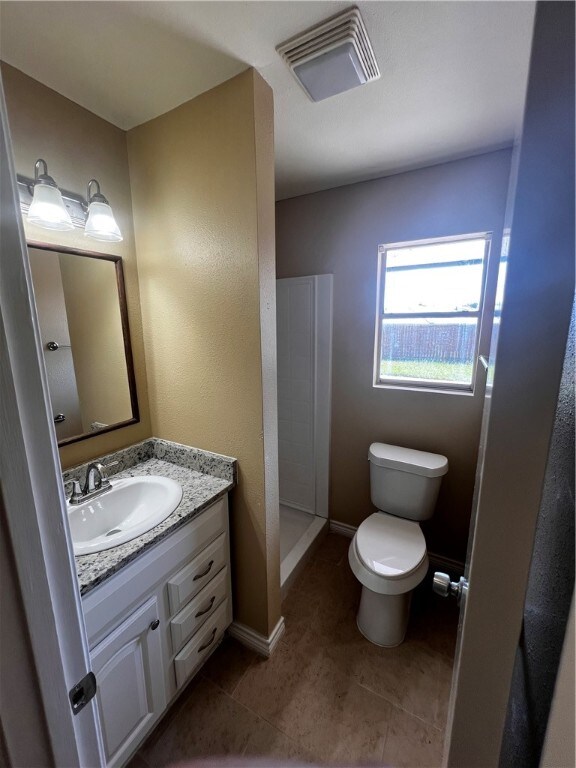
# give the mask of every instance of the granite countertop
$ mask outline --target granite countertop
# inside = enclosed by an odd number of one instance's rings
[[[81,595],[83,596],[170,534],[195,517],[234,487],[236,475],[236,462],[232,459],[202,452],[201,458],[206,464],[206,457],[210,457],[208,467],[214,470],[215,475],[185,466],[181,466],[179,462],[198,465],[198,450],[153,439],[147,442],[100,459],[104,465],[110,460],[118,461],[120,470],[109,474],[112,483],[119,479],[145,475],[158,475],[170,478],[181,484],[183,492],[182,499],[177,509],[162,522],[146,533],[124,544],[93,554],[75,556]],[[85,465],[66,472],[64,476],[65,483],[82,475]],[[157,454],[173,459],[156,458]],[[222,459],[219,467],[214,463]],[[177,450],[171,450],[171,446],[175,446]],[[225,475],[220,478],[216,474]]]

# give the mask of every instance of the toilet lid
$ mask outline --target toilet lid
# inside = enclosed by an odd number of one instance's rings
[[[405,576],[419,566],[426,555],[426,541],[418,523],[380,512],[371,515],[360,526],[356,534],[356,544],[358,555],[366,566],[375,573],[389,579],[400,578]]]

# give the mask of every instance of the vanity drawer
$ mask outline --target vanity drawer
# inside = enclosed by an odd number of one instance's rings
[[[223,533],[191,562],[167,581],[170,609],[170,614],[174,615],[210,581],[228,562],[228,544],[227,535]]]
[[[177,685],[179,689],[203,662],[217,644],[226,628],[231,623],[230,608],[230,600],[226,599],[220,606],[199,632],[195,635],[175,658],[174,662]]]
[[[198,595],[171,620],[170,627],[173,651],[177,653],[182,647],[209,618],[228,595],[228,567],[224,567],[201,591]]]

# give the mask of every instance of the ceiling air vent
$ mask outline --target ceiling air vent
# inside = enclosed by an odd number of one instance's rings
[[[313,101],[319,101],[376,79],[380,78],[380,72],[362,19],[358,8],[353,7],[298,35],[281,44],[276,50],[283,58],[300,84]]]

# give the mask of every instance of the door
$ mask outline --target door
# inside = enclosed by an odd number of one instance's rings
[[[23,683],[0,700],[0,714],[5,747],[10,761],[16,765],[98,766],[104,764],[100,727],[94,699],[74,715],[68,693],[89,671],[89,653],[69,531],[65,521],[65,504],[57,445],[41,348],[38,324],[32,297],[32,285],[19,205],[3,91],[0,77],[0,209],[1,213],[0,306],[0,474],[3,513],[0,520],[4,543],[9,542],[13,557],[14,581],[2,585],[13,592],[6,600],[18,605],[24,615],[30,654],[26,662],[5,643],[0,645],[9,662],[21,668],[14,673]],[[32,739],[21,738],[23,723],[34,723],[44,721],[48,743],[41,762],[37,752],[31,757]],[[34,696],[26,695],[28,688],[23,681],[33,681]]]
[[[153,722],[159,718],[166,706],[166,697],[162,647],[158,621],[159,611],[157,597],[152,597],[130,616],[93,649],[91,654],[92,668],[98,682],[97,699],[104,740],[108,768],[123,764],[136,749],[142,738],[142,734],[149,731]]]
[[[318,275],[277,280],[277,342],[280,503],[323,517],[328,517],[329,455],[331,392],[332,302],[332,275]]]
[[[507,273],[503,305],[495,316],[466,570],[469,588],[461,604],[461,616],[444,756],[445,765],[456,768],[498,766],[515,654],[521,633],[524,602],[534,536],[574,296],[574,9],[573,4],[540,2],[537,7],[522,140],[515,157],[507,216],[509,231],[503,240],[500,277]]]

